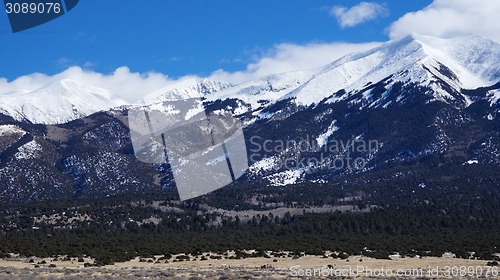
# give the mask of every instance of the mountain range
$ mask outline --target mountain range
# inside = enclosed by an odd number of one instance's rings
[[[143,163],[134,158],[127,120],[129,110],[140,106],[152,111],[175,110],[176,101],[198,99],[207,113],[229,114],[243,121],[250,167],[239,182],[256,182],[276,186],[283,186],[300,183],[349,185],[403,182],[410,188],[437,188],[447,185],[473,184],[500,185],[500,128],[498,119],[500,114],[500,44],[475,35],[444,39],[414,34],[397,40],[390,41],[365,52],[348,55],[318,69],[281,73],[237,85],[204,79],[200,81],[190,80],[157,91],[144,98],[140,104],[130,104],[113,96],[106,90],[68,80],[63,80],[32,92],[12,92],[0,98],[0,199],[4,201],[22,201],[106,196],[124,193],[151,191],[175,186],[168,164],[158,165]]]

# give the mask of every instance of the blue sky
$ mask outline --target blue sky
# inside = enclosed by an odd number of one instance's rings
[[[428,5],[431,1],[401,1],[378,2],[388,9],[388,13],[372,21],[349,28],[341,28],[336,19],[329,11],[333,6],[340,5],[351,8],[360,1],[286,0],[263,1],[259,0],[224,0],[204,1],[190,0],[176,1],[154,0],[143,1],[111,0],[99,1],[81,0],[79,5],[69,13],[51,22],[27,31],[11,34],[5,13],[1,13],[0,30],[2,50],[0,59],[3,65],[0,76],[10,79],[36,72],[55,74],[72,65],[76,65],[104,73],[111,72],[121,66],[127,66],[133,71],[142,72],[155,71],[178,77],[188,74],[206,76],[218,69],[229,71],[242,70],[250,62],[277,44],[284,43],[303,44],[313,42],[330,42],[334,41],[357,42],[384,41],[389,39],[385,28],[405,13],[418,10]]]
[[[80,0],[79,5],[63,16],[43,25],[18,33],[11,33],[5,11],[0,13],[0,94],[16,91],[28,91],[37,89],[66,78],[107,89],[112,93],[130,101],[135,100],[146,94],[184,79],[207,77],[211,79],[236,83],[257,79],[270,74],[320,67],[346,54],[371,48],[385,41],[402,37],[412,32],[439,37],[451,37],[467,33],[474,33],[500,42],[500,28],[498,22],[500,0],[342,0],[331,1],[321,0],[158,0],[137,1],[127,0]]]

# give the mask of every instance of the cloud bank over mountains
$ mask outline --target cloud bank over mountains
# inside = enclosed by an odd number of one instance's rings
[[[389,27],[389,34],[391,38],[401,37],[410,33],[416,33],[440,37],[452,37],[468,33],[472,33],[500,42],[500,26],[498,23],[498,15],[500,15],[500,1],[496,0],[435,0],[430,5],[419,11],[407,14],[396,21]]]
[[[112,73],[106,74],[98,73],[93,71],[85,70],[77,66],[73,66],[62,72],[52,76],[40,73],[36,73],[20,77],[10,82],[3,78],[0,78],[0,94],[5,94],[10,92],[31,91],[41,88],[64,79],[70,79],[82,84],[91,85],[109,90],[112,94],[125,100],[131,102],[137,101],[146,94],[167,86],[177,81],[163,74],[155,72],[141,73],[133,72],[127,67],[121,67],[117,69]],[[188,76],[181,79],[189,78]]]
[[[419,11],[406,14],[391,24],[386,31],[390,39],[395,39],[411,33],[417,33],[440,37],[451,37],[466,33],[474,33],[500,42],[500,29],[497,18],[500,13],[500,0],[434,0],[430,5]],[[132,72],[127,66],[120,67],[111,73],[100,73],[90,70],[85,70],[78,66],[73,66],[60,73],[53,75],[38,73],[23,76],[11,81],[0,77],[0,94],[6,94],[10,92],[31,91],[48,85],[62,79],[70,79],[80,83],[92,85],[106,89],[116,96],[131,102],[135,102],[147,94],[159,89],[189,78],[201,79],[194,75],[187,76],[174,79],[165,74],[152,71],[145,73]],[[304,70],[322,66],[349,53],[367,50],[381,43],[375,42],[358,43],[338,42],[319,43],[298,44],[284,43],[278,44],[255,58],[244,70],[232,72],[221,69],[216,70],[207,77],[210,79],[234,83],[239,83],[260,78],[267,75],[297,70]],[[352,27],[388,14],[389,12],[384,5],[374,2],[362,2],[350,8],[338,6],[329,8],[330,15],[335,16],[342,28]]]

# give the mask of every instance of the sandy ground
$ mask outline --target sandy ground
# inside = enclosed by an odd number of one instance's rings
[[[140,278],[155,279],[295,279],[301,278],[308,279],[341,278],[356,279],[475,279],[479,278],[494,279],[500,279],[500,267],[487,266],[487,261],[450,258],[402,258],[390,260],[380,260],[363,257],[351,257],[347,260],[324,258],[320,256],[303,256],[296,260],[289,257],[273,258],[251,258],[235,260],[215,260],[156,263],[141,262],[137,259],[103,267],[83,267],[83,262],[71,261],[54,261],[50,259],[35,259],[33,263],[28,263],[29,259],[23,258],[0,259],[0,279],[136,279]],[[35,268],[36,263],[46,260],[46,264],[40,264]],[[49,268],[49,264],[54,264],[56,268]]]

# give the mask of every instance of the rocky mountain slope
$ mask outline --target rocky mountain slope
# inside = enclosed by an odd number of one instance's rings
[[[439,188],[445,185],[458,187],[462,184],[500,186],[500,121],[500,45],[487,39],[472,35],[448,39],[412,35],[385,44],[366,52],[349,55],[318,69],[273,75],[238,85],[232,85],[205,80],[200,83],[192,82],[152,93],[141,106],[150,111],[175,112],[179,100],[197,100],[199,107],[209,114],[229,114],[243,120],[249,169],[239,181],[281,186],[304,182],[315,184],[357,185],[396,181],[406,182],[409,189]],[[144,192],[175,187],[168,164],[149,164],[138,161],[134,156],[128,125],[128,110],[140,105],[130,105],[109,110],[115,102],[101,91],[68,81],[62,81],[46,89],[25,95],[30,100],[2,98],[0,122],[0,198],[4,201],[20,201],[78,197],[96,197],[135,192]],[[44,106],[40,100],[49,100],[55,91],[65,97],[56,99],[62,106]],[[101,106],[97,113],[83,106],[90,101]]]

